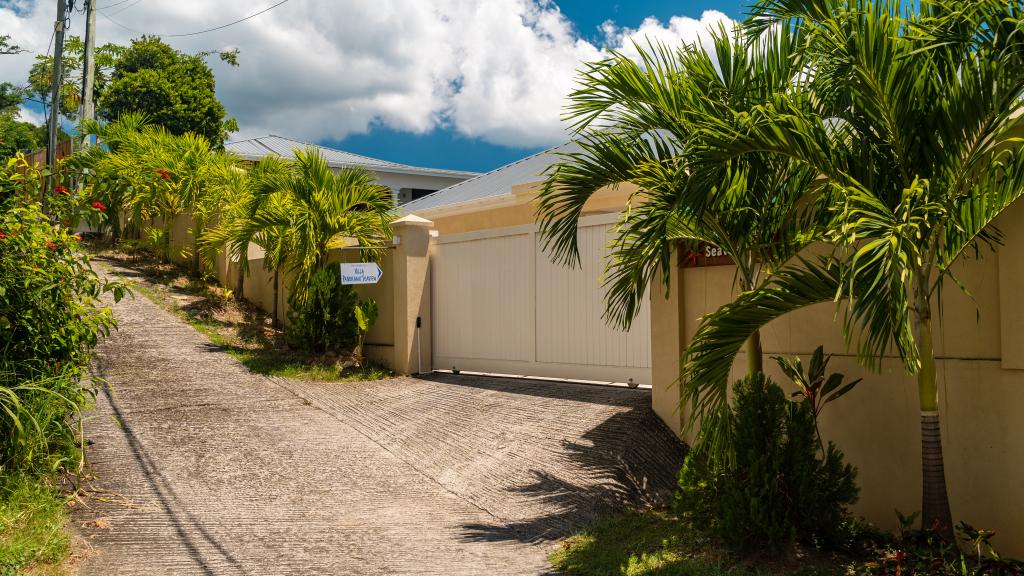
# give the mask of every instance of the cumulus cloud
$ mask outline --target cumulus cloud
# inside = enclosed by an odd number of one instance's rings
[[[113,0],[100,0],[99,42],[125,42],[144,33],[160,35],[174,47],[188,52],[239,47],[241,65],[236,69],[211,59],[216,74],[218,95],[242,127],[241,137],[271,132],[308,140],[337,139],[381,125],[418,134],[446,126],[464,135],[507,146],[538,146],[561,142],[567,134],[559,116],[581,63],[606,57],[612,48],[633,54],[633,41],[646,42],[645,37],[672,45],[706,39],[706,26],[729,20],[721,12],[707,11],[698,19],[679,16],[662,23],[650,17],[634,28],[612,22],[604,24],[605,41],[600,45],[584,40],[552,0],[349,0],[343,3],[325,0],[293,0],[277,9],[230,28],[199,36],[173,37],[168,35],[214,27],[258,10],[264,4],[243,0],[176,0],[172,2],[136,2],[101,10]],[[0,28],[24,48],[45,54],[53,30],[54,5],[40,0],[0,0]],[[21,83],[32,63],[33,54],[0,57],[0,79]],[[75,13],[69,33],[82,35],[85,18]]]
[[[22,105],[20,106],[18,111],[19,119],[22,121],[28,122],[38,126],[46,123],[46,117],[41,112],[30,109]]]

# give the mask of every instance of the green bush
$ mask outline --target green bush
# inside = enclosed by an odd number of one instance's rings
[[[710,454],[706,451],[694,451],[688,456],[680,473],[676,507],[710,534],[743,552],[758,548],[780,553],[796,540],[824,546],[836,546],[843,537],[847,518],[846,507],[856,501],[855,468],[843,462],[842,453],[830,442],[822,459],[819,454],[812,409],[806,402],[789,402],[781,389],[761,374],[738,381],[734,387],[735,403],[728,417],[733,431],[729,454]]]
[[[305,351],[317,353],[353,345],[358,340],[358,326],[354,310],[358,302],[358,297],[351,286],[341,284],[340,276],[334,268],[319,270],[313,273],[307,289],[301,294],[297,291],[290,294],[288,316],[290,324],[287,330],[287,336],[290,344]]]
[[[36,200],[41,173],[17,158],[2,174],[4,181],[20,190],[0,211],[0,471],[53,472],[66,466],[76,453],[75,435],[69,416],[90,401],[91,389],[82,382],[94,345],[115,325],[110,309],[103,307],[99,297],[110,290],[118,300],[125,290],[123,285],[104,281],[94,273],[84,252],[78,246],[79,238],[63,223],[90,209],[102,215],[100,208],[75,207],[73,193],[65,187],[55,187],[48,215],[43,213]]]

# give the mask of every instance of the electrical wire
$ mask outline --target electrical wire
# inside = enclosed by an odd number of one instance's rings
[[[114,3],[106,6],[98,7],[97,6],[97,10],[105,10],[131,1],[133,0],[121,0],[119,1]],[[96,0],[91,0],[94,1]]]
[[[144,0],[135,0],[127,5],[109,14],[114,15],[119,14],[135,6]]]
[[[153,34],[163,38],[185,37],[203,34],[223,29],[245,21],[260,15],[288,2],[289,0],[282,0],[264,9],[234,21],[215,27],[194,32],[177,34]],[[124,29],[134,33],[146,35],[147,33],[126,26],[114,20],[102,11],[99,13],[112,23]]]

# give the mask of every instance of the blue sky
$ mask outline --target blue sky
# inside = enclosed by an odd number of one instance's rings
[[[421,136],[376,125],[367,134],[353,135],[341,140],[323,139],[320,143],[362,154],[413,165],[479,171],[487,171],[541,150],[545,146],[520,148],[491,144],[481,139],[465,137],[452,128],[439,128]],[[742,19],[748,3],[734,0],[701,1],[697,0],[563,0],[556,3],[562,11],[572,22],[581,36],[595,42],[601,42],[600,24],[610,19],[622,26],[635,28],[646,18],[652,16],[664,22],[677,15],[699,18],[704,10],[719,10],[734,19]]]

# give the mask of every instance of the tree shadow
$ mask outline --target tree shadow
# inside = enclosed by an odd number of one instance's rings
[[[463,538],[469,541],[514,541],[532,543],[561,540],[583,527],[611,514],[638,507],[665,507],[670,505],[678,471],[682,464],[687,448],[647,406],[637,406],[630,410],[615,414],[588,432],[577,442],[563,442],[564,457],[580,472],[570,477],[564,477],[542,470],[532,470],[533,481],[509,488],[510,493],[537,501],[546,512],[533,518],[511,520],[504,523],[463,525]]]

